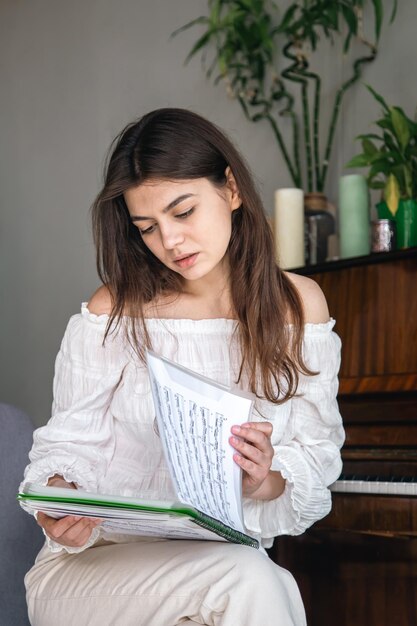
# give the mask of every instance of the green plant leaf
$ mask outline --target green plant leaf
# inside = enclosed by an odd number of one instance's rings
[[[211,38],[213,34],[213,30],[209,30],[201,36],[194,45],[191,50],[188,54],[185,60],[185,64],[187,64],[195,54],[207,44]]]
[[[384,160],[378,160],[380,161],[375,161],[370,168],[368,176],[373,179],[376,175],[383,174],[385,178],[392,172],[392,166]]]
[[[379,137],[381,136],[374,134],[371,133],[367,134],[362,134],[355,137],[356,140],[371,139],[375,139],[381,141],[383,141],[382,137]]]
[[[376,121],[375,124],[380,127],[384,129],[386,129],[392,132],[393,132],[393,127],[391,119],[381,118],[382,119]]]
[[[398,5],[397,0],[394,0],[393,3],[393,7],[392,12],[390,18],[390,22],[391,24],[394,20],[396,16],[397,8]]]
[[[208,18],[204,16],[201,16],[189,22],[171,33],[170,37],[173,38],[193,26],[197,24],[203,23],[206,24],[208,23]]]
[[[367,84],[365,85],[370,92],[374,97],[382,106],[384,110],[388,113],[389,113],[389,107],[388,105],[381,95],[376,92],[370,85]]]
[[[345,166],[347,168],[357,168],[369,166],[371,163],[370,157],[368,155],[364,154],[359,154],[352,158]]]
[[[390,127],[388,130],[384,130],[383,135],[383,141],[385,145],[388,150],[389,151],[397,153],[399,152],[399,147],[394,138],[395,136],[393,130],[394,129]],[[391,127],[391,122],[390,125]]]
[[[346,37],[344,42],[343,49],[344,54],[346,54],[348,51],[349,50],[352,38],[352,33],[349,31]]]
[[[398,141],[403,151],[404,151],[408,144],[410,139],[410,134],[407,117],[404,114],[399,108],[395,107],[390,107],[390,112],[392,124]]]
[[[363,150],[366,156],[371,157],[378,153],[379,154],[378,148],[376,146],[369,138],[365,137],[361,141]]]
[[[375,19],[375,32],[376,40],[378,43],[379,37],[380,39],[381,28],[383,20],[383,5],[381,0],[372,0],[372,3],[374,7]]]
[[[343,4],[340,5],[342,14],[348,28],[348,32],[350,36],[357,34],[358,25],[358,21],[356,12],[354,11],[353,7]]]
[[[371,163],[378,161],[383,161],[389,165],[401,161],[401,157],[399,157],[398,151],[394,151],[386,150],[384,146],[384,148],[376,153],[370,157]]]
[[[290,27],[295,15],[299,8],[297,4],[292,4],[286,11],[279,25],[275,28],[273,32],[280,33],[286,33]]]
[[[386,203],[390,211],[394,217],[397,211],[400,198],[400,190],[398,182],[396,178],[392,173],[388,178],[385,186],[384,195]]]
[[[404,122],[408,127],[409,132],[413,131],[415,126],[417,129],[417,126],[406,114],[402,107],[401,107],[397,105],[393,105],[393,106],[389,108],[392,109],[402,118]]]

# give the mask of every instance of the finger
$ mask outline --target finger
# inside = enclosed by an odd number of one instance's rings
[[[54,519],[48,516],[44,513],[40,511],[36,511],[35,518],[37,522],[41,527],[46,529],[45,527],[48,522],[48,520]]]
[[[266,453],[270,454],[273,450],[271,441],[269,436],[262,431],[251,426],[245,426],[239,427],[234,425],[231,430],[233,434],[238,436],[246,441],[251,443],[260,450]]]
[[[88,518],[79,518],[77,522],[71,526],[68,530],[59,537],[57,538],[61,541],[64,541],[72,545],[83,545],[89,538],[94,527],[98,525],[98,521]]]
[[[263,468],[253,461],[250,460],[237,453],[233,455],[234,460],[242,469],[246,474],[246,481],[249,477],[250,482],[254,484],[261,483],[264,479],[268,472],[267,468]]]
[[[46,515],[42,525],[48,535],[55,539],[59,538],[61,536],[71,528],[78,520],[72,516],[66,516],[62,518],[58,519],[53,518]]]
[[[57,540],[64,536],[70,531],[71,538],[75,536],[81,531],[92,523],[96,526],[99,522],[93,518],[82,518],[74,516],[66,516],[60,519],[53,518],[41,512],[38,512],[38,523],[43,527],[45,531],[52,539]]]
[[[57,526],[58,529],[62,528],[64,529],[74,523],[74,518],[70,516],[66,516],[62,518],[57,519],[46,514],[38,510],[36,518],[39,525],[48,533]]]
[[[241,427],[244,428],[249,427],[264,433],[267,437],[271,437],[273,430],[273,426],[271,422],[265,421],[263,422],[248,422],[241,424]]]
[[[269,450],[264,451],[251,444],[241,439],[234,437],[230,437],[230,443],[242,456],[263,468],[267,468],[269,469],[273,455],[273,451],[267,451]]]

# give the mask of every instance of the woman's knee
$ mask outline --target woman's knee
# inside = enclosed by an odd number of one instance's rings
[[[241,585],[247,584],[254,588],[269,590],[278,584],[291,587],[296,585],[295,581],[291,573],[277,565],[264,553],[246,546],[235,545],[229,547],[231,548],[224,564],[231,566],[237,579]]]
[[[217,576],[202,598],[201,610],[203,615],[208,607],[226,619],[224,623],[265,624],[279,623],[291,626],[305,624],[304,610],[298,587],[292,575],[269,559],[264,553],[248,547],[235,545],[226,547],[222,552],[221,567],[218,568]],[[239,615],[240,623],[235,617]]]

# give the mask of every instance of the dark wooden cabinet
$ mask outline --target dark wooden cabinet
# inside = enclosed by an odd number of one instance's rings
[[[343,341],[339,402],[347,437],[342,453],[345,474],[384,479],[405,480],[415,484],[417,494],[417,248],[404,251],[330,263],[320,266],[304,268],[299,272],[310,276],[319,283],[327,298],[331,315],[337,320],[335,330]],[[356,493],[334,493],[332,513],[299,537],[283,537],[276,539],[271,555],[278,563],[292,571],[298,582],[305,602],[309,626],[417,626],[417,496]]]
[[[343,341],[343,355],[340,376],[340,394],[417,390],[417,252],[413,250],[399,257],[384,255],[384,261],[330,269],[312,274],[312,278],[321,286],[327,298],[330,312],[337,322],[337,331]]]
[[[402,539],[398,537],[383,537],[339,530],[325,531],[317,528],[307,531],[303,536],[282,538],[275,541],[273,559],[293,573],[299,585],[306,608],[308,626],[417,626],[417,539]]]

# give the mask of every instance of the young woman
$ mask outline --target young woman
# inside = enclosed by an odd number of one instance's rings
[[[234,460],[243,470],[244,519],[248,531],[268,547],[277,534],[299,534],[331,510],[329,486],[340,474],[343,431],[336,401],[340,346],[323,294],[312,280],[280,271],[276,264],[271,233],[249,171],[240,155],[221,131],[198,115],[178,108],[153,111],[123,130],[113,146],[103,188],[92,209],[99,274],[103,284],[78,315],[71,317],[56,362],[53,415],[48,424],[36,431],[23,487],[28,481],[96,492],[171,500],[175,497],[154,423],[154,414],[143,349],[150,346],[158,353],[215,380],[252,391],[257,397],[251,422],[229,433]],[[105,534],[97,520],[68,516],[58,521],[38,512],[47,541],[26,579],[29,614],[33,626],[72,625],[171,626],[182,623],[233,626],[300,626],[305,624],[304,608],[293,576],[272,562],[263,551],[230,543],[155,539]]]

